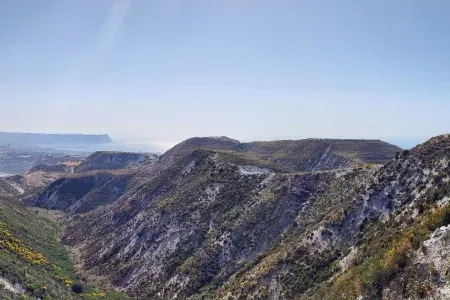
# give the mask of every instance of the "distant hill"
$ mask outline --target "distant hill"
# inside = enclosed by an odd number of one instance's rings
[[[288,171],[315,171],[337,169],[341,168],[352,167],[356,164],[382,164],[394,158],[396,153],[402,151],[401,148],[379,140],[323,139],[286,140],[272,141],[261,141],[246,143],[242,143],[236,140],[225,137],[197,137],[186,140],[177,145],[165,153],[161,159],[167,163],[174,163],[180,158],[198,149],[221,150],[231,151],[251,158],[265,161],[283,168]]]
[[[140,165],[153,162],[159,157],[154,154],[138,153],[126,152],[104,151],[100,151],[92,154],[77,167],[75,171],[79,173],[96,170],[115,170],[122,169],[128,167],[140,166]]]
[[[55,152],[53,153],[41,151],[35,151],[32,149],[24,149],[9,147],[0,147],[0,173],[11,174],[21,174],[27,170],[33,169],[41,165],[55,165],[70,161],[77,161],[85,158],[85,155],[76,153],[76,154],[64,152],[60,153]]]
[[[73,134],[56,134],[34,133],[22,133],[0,132],[0,145],[14,145],[27,146],[46,145],[50,146],[53,145],[75,145],[98,144],[103,144],[112,142],[111,138],[106,134],[95,135]]]
[[[26,199],[24,203],[30,206],[42,207],[47,209],[58,210],[74,213],[83,213],[92,210],[99,206],[115,202],[119,198],[128,190],[128,184],[134,174],[133,172],[125,172],[122,174],[115,174],[107,172],[69,175],[56,180],[40,193]]]
[[[23,176],[24,188],[28,187],[27,182],[40,182],[48,178],[52,179],[46,188],[25,200],[26,205],[41,207],[48,209],[55,209],[73,213],[84,213],[100,206],[114,202],[121,197],[124,193],[128,191],[131,185],[131,179],[137,174],[139,166],[151,166],[159,157],[154,154],[123,152],[101,151],[92,154],[78,165],[73,165],[71,172],[67,172],[67,166],[63,164],[50,166],[44,165],[40,165],[33,168]]]

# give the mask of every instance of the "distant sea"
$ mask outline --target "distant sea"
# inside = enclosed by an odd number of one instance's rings
[[[398,138],[386,139],[386,141],[390,143],[400,147],[404,149],[410,149],[420,144],[426,142],[429,138],[425,137],[423,138]]]

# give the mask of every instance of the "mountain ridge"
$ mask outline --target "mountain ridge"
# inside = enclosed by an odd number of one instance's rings
[[[383,142],[360,140],[317,140],[258,142],[242,144],[238,141],[225,137],[210,137],[202,138],[196,137],[184,141],[170,149],[160,157],[142,153],[113,152],[109,151],[95,152],[74,168],[75,176],[68,174],[59,179],[41,192],[26,199],[26,204],[44,208],[68,210],[78,212],[86,212],[85,209],[74,209],[73,204],[79,205],[88,194],[101,195],[102,200],[96,201],[97,205],[91,206],[89,210],[94,209],[99,205],[116,201],[125,194],[124,187],[131,189],[143,184],[178,162],[191,154],[202,150],[209,151],[221,161],[238,165],[241,171],[258,168],[270,170],[274,172],[310,172],[352,167],[356,164],[370,163],[374,161],[358,161],[353,158],[333,153],[332,147],[342,151],[346,150],[346,147],[355,152],[370,158],[370,153],[376,152],[382,149],[387,152],[386,157],[394,158],[395,151],[400,149]],[[76,199],[69,193],[66,198],[64,190],[85,190],[87,187],[86,193]],[[109,171],[128,170],[127,175],[99,173],[95,175],[90,171]],[[107,191],[112,188],[123,192],[108,195]],[[284,157],[280,158],[280,151],[291,151]],[[113,183],[110,187],[104,186],[105,182],[102,178],[108,178],[107,182]],[[298,159],[293,158],[299,151],[303,156]],[[65,201],[65,205],[59,205],[57,201]],[[296,168],[295,164],[303,164],[301,168]],[[373,143],[375,146],[373,151],[370,147]],[[313,153],[318,150],[323,153]]]
[[[150,165],[143,165],[134,170],[126,190],[114,201],[102,204],[82,214],[70,209],[71,218],[61,240],[79,254],[80,268],[87,279],[114,285],[136,299],[300,299],[308,300],[371,299],[416,299],[435,291],[438,300],[444,300],[450,281],[446,279],[447,262],[438,247],[446,247],[445,235],[450,233],[450,135],[441,135],[410,150],[400,150],[379,141],[347,141],[335,140],[331,147],[320,140],[307,140],[312,146],[301,153],[295,147],[305,142],[282,142],[275,146],[270,143],[243,144],[229,138],[198,138],[188,140],[174,147]],[[292,155],[313,153],[314,162],[299,170],[274,159],[280,150],[290,149]],[[323,154],[334,151],[347,160],[340,164],[327,164]],[[388,156],[384,164],[370,162]],[[363,158],[360,162],[355,158],[355,152]],[[433,268],[434,261],[444,267]],[[75,176],[90,176],[88,171]]]
[[[314,168],[319,169],[329,169],[347,167],[354,163],[364,164],[365,163],[383,163],[394,157],[396,153],[403,149],[380,140],[348,139],[314,139],[292,140],[266,141],[259,141],[242,143],[236,140],[225,137],[216,138],[214,137],[194,137],[186,140],[178,144],[163,154],[162,159],[167,160],[168,163],[176,161],[180,157],[196,149],[227,150],[256,156],[262,159],[268,160],[291,171],[312,171]]]
[[[92,276],[107,275],[109,270],[118,270],[108,279],[126,290],[132,296],[143,296],[158,299],[166,299],[158,295],[170,287],[147,283],[164,281],[171,286],[174,280],[181,280],[192,271],[213,267],[207,277],[188,275],[190,281],[189,288],[183,288],[175,293],[187,298],[199,292],[205,282],[211,282],[218,275],[217,270],[225,272],[222,280],[229,278],[243,267],[239,260],[254,260],[257,254],[266,251],[293,222],[295,218],[308,202],[309,197],[325,192],[343,169],[331,170],[324,169],[301,172],[279,169],[280,165],[235,149],[236,145],[241,145],[234,140],[228,139],[194,138],[181,143],[164,154],[154,165],[143,171],[141,176],[146,179],[138,184],[113,204],[99,208],[81,217],[67,230],[64,241],[85,255],[85,271]],[[239,248],[232,251],[243,255],[240,259],[231,253],[219,260],[223,254],[214,251],[217,240],[228,227],[232,231],[231,244],[238,242]],[[254,236],[248,244],[239,236],[248,230]],[[96,232],[103,236],[101,244],[88,237]],[[235,213],[240,225],[235,228],[229,220]],[[144,264],[138,257],[151,254]],[[202,266],[193,267],[192,263],[199,258]],[[248,220],[246,211],[257,213]],[[271,228],[272,233],[265,232],[266,227]],[[201,255],[211,252],[204,260]],[[183,237],[170,231],[183,233]],[[396,157],[392,150],[392,160]],[[210,140],[216,149],[211,148]],[[175,245],[168,246],[164,241]],[[103,243],[109,239],[108,246]],[[146,283],[148,288],[141,288]],[[88,227],[90,231],[81,230]]]

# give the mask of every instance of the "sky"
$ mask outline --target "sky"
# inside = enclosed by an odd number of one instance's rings
[[[351,138],[379,138],[407,147],[436,135],[450,132],[450,2],[446,0],[327,0],[70,0],[0,0],[0,131],[68,133],[108,133],[116,139],[150,143],[165,149],[182,140],[194,136],[227,136],[245,141],[318,137]]]

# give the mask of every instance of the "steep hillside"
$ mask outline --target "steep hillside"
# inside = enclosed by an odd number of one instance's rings
[[[151,168],[133,178],[134,184],[118,201],[73,219],[64,236],[64,241],[79,251],[83,269],[89,277],[101,278],[118,286],[137,299],[408,299],[430,295],[445,299],[449,288],[446,271],[450,266],[440,248],[447,244],[445,237],[450,223],[449,182],[450,137],[446,135],[434,139],[410,151],[403,151],[384,166],[370,165],[354,169],[299,173],[285,172],[286,166],[264,154],[268,145],[249,146],[237,152],[233,140],[219,139],[221,150],[201,150],[191,151],[174,148]],[[375,162],[387,153],[357,149],[344,141],[344,145],[333,144],[342,157]]]
[[[112,203],[118,199],[127,191],[129,182],[135,173],[133,172],[118,172],[114,173],[110,172],[92,172],[84,174],[75,174],[58,178],[42,191],[28,197],[23,201],[26,205],[44,208],[54,210],[60,210],[72,213],[83,213],[96,208],[99,206]]]
[[[16,196],[20,199],[24,199],[41,191],[56,180],[69,175],[73,173],[73,167],[79,163],[79,161],[67,161],[63,163],[53,164],[39,164],[20,175],[13,175],[0,178],[0,189],[3,188],[3,195]],[[0,190],[1,195],[2,191]]]
[[[442,261],[446,254],[444,241],[450,220],[450,207],[448,203],[450,192],[449,176],[450,172],[450,137],[446,135],[433,139],[410,152],[406,151],[395,160],[382,167],[353,171],[339,177],[327,192],[311,201],[312,205],[297,217],[295,226],[284,233],[283,239],[248,268],[222,286],[218,293],[212,286],[204,290],[211,298],[239,297],[243,295],[260,299],[421,299],[448,299],[449,281],[446,273],[450,265],[448,260]]]
[[[60,178],[68,175],[73,173],[74,168],[79,164],[81,160],[77,160],[56,164],[41,164],[37,165],[26,171],[22,174],[8,177],[6,179],[14,185],[21,189],[22,198],[23,198],[44,188],[56,180]]]
[[[135,296],[166,299],[157,295],[170,288],[182,298],[192,295],[217,276],[225,280],[239,270],[250,260],[270,246],[293,221],[296,216],[306,205],[310,196],[322,193],[334,178],[334,174],[278,174],[267,168],[229,163],[222,153],[198,149],[150,181],[140,186],[114,204],[95,211],[88,215],[80,217],[76,223],[69,228],[65,238],[66,242],[79,248],[85,260],[85,268],[87,272],[96,276],[107,275],[109,279]],[[177,291],[176,284],[181,285]],[[98,240],[97,235],[103,236]]]
[[[137,153],[119,152],[101,151],[103,152],[96,152],[91,155],[78,166],[74,169],[77,173],[81,173],[96,170],[117,170],[127,168],[137,167],[145,164],[149,164],[155,161],[158,157],[154,154]]]
[[[5,179],[1,178],[0,179],[0,196],[15,196],[19,194],[19,192],[16,185],[16,188],[12,183]]]
[[[16,179],[17,184],[24,189],[25,193],[23,196],[25,204],[41,208],[61,210],[70,213],[83,213],[103,205],[113,203],[123,195],[131,186],[130,182],[137,172],[138,167],[149,167],[158,159],[157,155],[140,153],[114,152],[96,152],[77,164],[39,165],[26,172]]]
[[[52,219],[52,214],[34,209],[30,211],[14,198],[0,196],[0,299],[43,299],[47,300],[54,299],[125,299],[125,297],[117,293],[111,293],[96,289],[87,283],[79,276],[75,274],[69,252],[59,241],[59,237],[62,226]]]

